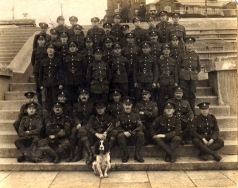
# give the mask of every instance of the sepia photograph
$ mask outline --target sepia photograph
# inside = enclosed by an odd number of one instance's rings
[[[56,0],[0,0],[0,183],[0,188],[121,188],[207,187],[238,187],[238,86],[237,82],[238,0]]]

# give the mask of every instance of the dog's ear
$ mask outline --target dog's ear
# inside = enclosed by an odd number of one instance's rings
[[[107,154],[105,153],[109,152],[109,142],[106,140],[104,140],[104,154]]]
[[[94,146],[94,154],[99,155],[100,154],[99,145],[100,142],[98,140]]]

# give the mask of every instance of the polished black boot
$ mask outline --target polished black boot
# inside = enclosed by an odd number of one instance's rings
[[[143,163],[144,161],[144,159],[138,154],[140,153],[135,153],[134,158],[134,160],[139,161],[137,162]]]
[[[85,140],[83,143],[86,151],[88,155],[86,162],[87,165],[91,164],[93,161],[93,153],[90,145],[88,140]]]
[[[73,159],[72,158],[72,162],[76,162],[81,160],[82,158],[83,160],[83,150],[81,141],[79,139],[78,145],[78,149]]]
[[[70,144],[70,155],[66,160],[66,162],[71,162],[74,157],[75,153],[75,144],[76,146],[75,141],[74,139],[71,139]]]

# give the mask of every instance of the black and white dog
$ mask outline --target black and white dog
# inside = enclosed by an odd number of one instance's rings
[[[107,178],[108,176],[109,175],[107,173],[109,169],[111,169],[110,156],[109,148],[109,144],[107,140],[98,140],[95,145],[94,148],[94,153],[96,156],[96,162],[95,160],[92,164],[92,167],[94,171],[94,174],[100,176],[100,178]]]

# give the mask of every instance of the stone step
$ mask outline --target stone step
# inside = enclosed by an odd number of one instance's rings
[[[25,100],[0,100],[0,110],[19,110],[22,105],[28,102],[28,99],[27,101],[25,97]]]
[[[214,105],[210,105],[210,109],[209,111],[210,113],[215,115],[216,116],[223,116],[230,115],[230,106],[222,106]],[[195,109],[195,113],[198,114],[200,113],[200,110],[196,105]]]
[[[204,101],[211,103],[211,105],[218,105],[218,97],[216,96],[197,96],[195,102],[195,104],[198,104],[202,102],[206,102]]]
[[[18,38],[14,38],[10,37],[12,38],[6,38],[6,37],[3,39],[0,38],[0,42],[3,44],[8,43],[6,42],[14,43],[12,42],[16,43],[14,42],[19,43],[25,43],[29,37],[25,38],[27,39]]]
[[[14,55],[10,56],[9,58],[9,56],[5,57],[0,57],[0,62],[5,61],[12,61],[14,57]]]
[[[3,41],[2,40],[1,45],[6,46],[12,46],[13,45],[11,41],[10,43],[7,41]],[[14,47],[16,45],[17,46],[22,45],[27,41],[17,41],[15,42],[14,43]]]
[[[198,96],[204,96],[209,95],[213,95],[212,88],[213,87],[197,87],[197,88],[196,92]]]
[[[238,131],[237,128],[220,128],[220,136],[222,139],[229,140],[237,140]],[[14,143],[14,141],[18,138],[17,134],[14,130],[12,131],[1,131],[0,134],[0,143]],[[5,120],[4,118],[3,120]]]
[[[11,35],[13,36],[9,35],[0,35],[0,40],[16,39],[23,39],[27,40],[30,36],[26,35]]]
[[[15,158],[19,153],[14,143],[1,143],[0,146],[0,158]],[[180,157],[185,156],[193,156],[194,154],[199,152],[199,151],[190,141],[190,144],[184,145],[180,145],[176,150],[176,155]],[[160,156],[160,157],[164,156],[165,153],[156,146],[154,145],[148,145],[142,147],[141,154],[145,157],[155,157]],[[229,140],[225,140],[225,146],[219,150],[219,153],[222,154],[230,155],[234,155],[238,154],[238,150],[237,141]],[[110,153],[112,158],[120,158],[122,155],[121,149],[120,149],[119,145],[115,145]],[[135,147],[133,146],[128,146],[129,155],[132,156],[135,152]],[[84,149],[84,154],[86,157],[86,152]]]
[[[209,80],[208,79],[204,79],[202,80],[198,80],[197,88],[198,87],[209,87]]]
[[[10,83],[10,91],[34,91],[35,89],[35,84],[33,83]]]
[[[173,170],[178,171],[178,170],[182,171],[187,170],[238,170],[237,159],[237,155],[220,155],[224,158],[219,162],[214,161],[211,157],[208,161],[203,161],[199,160],[196,156],[192,157],[178,157],[176,163],[169,163],[164,161],[164,157],[144,158],[145,162],[141,163],[135,162],[132,155],[127,163],[122,163],[120,158],[116,158],[111,161],[113,171],[145,171],[166,170],[170,171]],[[28,162],[18,163],[15,158],[0,158],[0,170],[3,171],[92,171],[91,165],[85,165],[85,159],[81,160],[82,161],[72,163],[72,162],[68,163],[63,161],[58,164],[50,163],[47,162],[33,163]],[[110,177],[110,171],[109,174]]]
[[[5,100],[25,100],[26,99],[24,95],[24,93],[28,92],[26,91],[12,91],[10,92],[6,92],[4,93],[5,97]],[[35,90],[30,90],[33,91]]]
[[[216,51],[216,53],[201,53],[203,54],[199,53],[199,57],[202,58],[211,58],[220,57],[224,57],[236,55],[236,52],[231,52],[233,51],[228,52],[224,51]]]
[[[15,120],[0,120],[0,131],[14,131],[15,130],[13,126],[13,122],[14,124]]]

